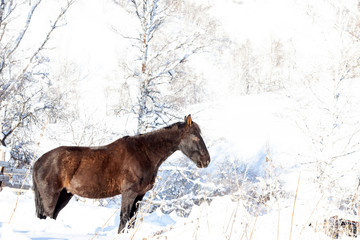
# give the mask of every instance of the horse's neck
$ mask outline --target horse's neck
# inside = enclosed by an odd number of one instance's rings
[[[146,153],[155,166],[159,167],[164,161],[178,149],[179,144],[181,140],[181,135],[178,129],[163,129],[154,132],[143,135],[143,138],[145,142],[146,149]]]

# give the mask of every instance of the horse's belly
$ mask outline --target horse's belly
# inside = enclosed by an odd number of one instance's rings
[[[115,196],[120,194],[121,193],[121,189],[119,184],[114,180],[108,180],[104,179],[100,181],[97,181],[94,179],[88,181],[84,181],[76,178],[75,176],[71,181],[69,185],[69,186],[66,187],[68,191],[79,196],[87,198],[106,198]]]

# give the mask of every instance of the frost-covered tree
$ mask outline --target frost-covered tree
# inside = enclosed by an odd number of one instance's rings
[[[360,25],[359,10],[356,11],[357,1],[333,1],[329,2],[325,1],[326,6],[333,10],[329,15],[333,21],[331,33],[335,36],[326,70],[322,75],[321,79],[314,79],[314,82],[309,81],[307,86],[308,90],[307,94],[300,93],[298,98],[300,113],[296,121],[300,127],[309,138],[314,151],[309,160],[308,165],[313,173],[313,181],[319,190],[331,203],[340,208],[343,201],[349,199],[354,199],[358,191],[357,187],[360,176],[358,170],[360,166],[358,160],[360,156],[360,134],[359,107],[360,101],[356,89],[360,87],[360,60],[359,29]],[[352,200],[350,202],[352,210],[357,211],[356,203]],[[329,201],[324,204],[328,207]]]
[[[54,116],[60,108],[59,99],[60,95],[57,92],[48,74],[47,65],[49,60],[45,50],[50,41],[55,30],[62,24],[62,20],[69,7],[73,4],[74,0],[64,1],[59,8],[59,12],[53,16],[52,20],[47,29],[40,29],[35,27],[33,23],[43,12],[40,11],[43,4],[41,0],[31,1],[0,0],[0,108],[1,130],[0,141],[2,145],[10,148],[12,159],[17,161],[18,164],[28,161],[32,151],[27,147],[35,141],[32,138],[32,126]],[[38,33],[39,29],[42,33]]]
[[[230,54],[233,58],[231,63],[234,64],[233,71],[233,79],[230,91],[236,94],[250,94],[277,91],[283,89],[294,84],[294,80],[290,77],[295,68],[295,63],[294,58],[295,52],[291,41],[285,41],[278,39],[272,38],[269,43],[265,44],[262,48],[259,49],[252,45],[251,40],[247,40],[239,45],[235,45],[230,49],[237,49]]]
[[[135,81],[138,91],[137,100],[132,103],[131,110],[137,119],[137,132],[144,132],[159,125],[168,123],[173,117],[173,112],[180,107],[181,104],[187,103],[199,98],[201,92],[196,86],[203,84],[192,72],[190,67],[187,63],[190,57],[201,52],[206,48],[213,44],[212,32],[217,25],[209,17],[204,20],[207,9],[184,1],[154,0],[132,0],[125,3],[122,1],[116,1],[116,3],[126,8],[129,13],[135,15],[138,28],[138,36],[125,36],[132,44],[137,51],[134,64],[124,63],[125,67],[128,72],[128,81]]]

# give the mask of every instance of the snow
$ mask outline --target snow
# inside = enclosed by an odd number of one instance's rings
[[[228,93],[232,83],[228,80],[231,70],[226,61],[219,66],[211,67],[212,58],[195,57],[195,66],[202,71],[209,82],[212,95],[203,103],[184,107],[185,114],[192,113],[193,120],[199,124],[210,153],[212,162],[207,169],[185,168],[194,176],[201,177],[188,180],[193,184],[201,187],[218,190],[227,185],[231,188],[225,195],[212,196],[210,192],[199,192],[212,201],[203,201],[199,204],[193,205],[189,216],[180,218],[175,211],[165,213],[159,208],[149,213],[151,198],[150,194],[145,197],[135,228],[118,236],[119,214],[119,205],[113,203],[101,207],[98,201],[73,198],[67,206],[61,211],[57,220],[40,220],[35,217],[34,195],[31,189],[22,195],[17,195],[7,187],[0,192],[0,239],[180,239],[289,239],[332,239],[322,231],[324,220],[336,215],[355,221],[360,220],[354,212],[359,211],[353,199],[359,195],[359,152],[330,161],[350,145],[359,145],[359,99],[360,79],[347,79],[341,82],[335,92],[340,96],[338,101],[334,101],[334,87],[326,80],[333,77],[321,72],[331,56],[339,57],[336,50],[340,40],[336,35],[334,27],[326,25],[334,20],[331,6],[319,4],[307,5],[307,1],[266,0],[250,1],[212,1],[204,1],[213,4],[211,13],[219,19],[225,31],[233,41],[240,43],[249,39],[260,52],[273,39],[280,39],[291,42],[296,50],[294,58],[301,71],[307,72],[323,62],[319,69],[319,82],[313,84],[311,89],[303,85],[277,92],[238,96]],[[81,89],[80,98],[85,118],[94,118],[99,122],[111,126],[119,132],[131,132],[136,124],[130,119],[106,117],[104,83],[116,77],[115,71],[119,71],[118,58],[127,57],[128,52],[122,52],[125,41],[109,28],[110,20],[121,14],[120,10],[109,9],[109,5],[92,0],[77,2],[69,13],[68,25],[60,38],[56,59],[60,61],[76,62],[82,68],[78,83]],[[166,161],[170,163],[159,170],[171,172],[180,171],[179,164],[188,160],[178,152]],[[121,19],[115,24],[127,33],[132,31],[133,18]],[[59,145],[54,142],[41,142],[40,153]],[[46,131],[63,136],[55,125],[49,124]],[[275,194],[267,202],[261,203],[254,197],[265,197],[266,193]],[[106,132],[99,131],[100,136],[107,144]],[[324,169],[326,176],[320,179],[318,169]],[[309,12],[314,11],[316,20],[310,18]],[[78,11],[84,11],[83,17],[78,17]],[[339,125],[329,133],[335,122]],[[353,239],[342,234],[341,239]],[[165,184],[154,189],[169,187]],[[61,144],[69,144],[66,139]],[[341,117],[336,115],[340,109]]]
[[[199,206],[194,205],[188,217],[178,217],[175,211],[165,214],[158,209],[151,213],[147,212],[149,203],[146,201],[139,214],[137,223],[134,229],[117,236],[117,230],[119,222],[119,206],[112,204],[106,207],[100,206],[96,201],[85,199],[77,201],[73,198],[69,204],[61,211],[57,220],[40,220],[35,217],[34,195],[31,190],[22,195],[16,195],[12,190],[5,188],[0,194],[0,239],[211,239],[250,239],[277,239],[284,239],[289,237],[294,197],[300,173],[300,179],[298,197],[295,207],[293,229],[291,233],[295,239],[328,239],[322,231],[316,232],[313,227],[308,226],[311,221],[321,221],[328,217],[342,213],[334,209],[323,209],[316,204],[324,198],[309,181],[311,175],[306,167],[302,167],[296,162],[301,159],[298,155],[307,148],[307,140],[292,122],[292,118],[283,117],[291,115],[291,111],[285,111],[295,104],[286,96],[279,94],[262,94],[228,99],[221,102],[198,105],[192,108],[202,110],[193,116],[194,120],[200,124],[212,158],[212,162],[207,170],[197,169],[200,175],[217,171],[216,167],[228,160],[237,161],[260,179],[266,175],[269,168],[266,164],[264,157],[268,156],[272,158],[276,167],[281,167],[280,174],[275,176],[285,182],[282,189],[289,193],[289,197],[278,201],[274,199],[267,203],[265,208],[259,205],[250,211],[243,198],[238,197],[245,188],[238,189],[239,193],[216,197],[210,202],[203,201]],[[182,155],[178,153],[167,161],[173,162]],[[16,209],[10,223],[9,221],[16,205]],[[177,168],[173,166],[166,169],[171,170]],[[349,185],[353,179],[347,179]]]
[[[34,217],[34,209],[33,198],[30,193],[19,197],[18,207],[10,224],[7,222],[13,210],[17,195],[6,189],[1,194],[0,203],[1,216],[0,220],[1,224],[0,239],[131,239],[176,239],[238,239],[253,234],[253,239],[276,239],[279,233],[280,239],[286,239],[290,233],[291,207],[278,209],[264,216],[251,216],[243,206],[241,201],[233,199],[229,196],[219,197],[210,203],[204,203],[192,209],[191,215],[187,218],[178,217],[174,214],[165,215],[158,211],[146,215],[142,221],[137,223],[135,229],[117,236],[118,209],[112,208],[98,207],[73,201],[61,213],[58,220],[39,220]],[[307,205],[300,203],[296,206],[293,236],[303,239],[328,239],[323,233],[314,231],[309,225],[307,220],[315,203]]]

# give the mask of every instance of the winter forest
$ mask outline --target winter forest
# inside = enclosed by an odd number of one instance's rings
[[[0,182],[5,179],[18,188],[0,187],[0,239],[132,239],[136,240],[165,239],[244,239],[356,239],[360,234],[360,3],[356,0],[134,0],[0,0],[0,161],[8,163],[5,168],[0,165]],[[18,189],[32,185],[32,166],[41,155],[59,146],[104,146],[122,137],[150,132],[184,120],[188,113],[199,126],[211,158],[208,168],[199,168],[178,150],[160,166],[155,185],[141,202],[134,228],[118,234],[121,195],[112,198],[90,199],[74,196],[56,220],[36,218],[33,190]],[[22,175],[6,174],[6,168],[25,171]]]

